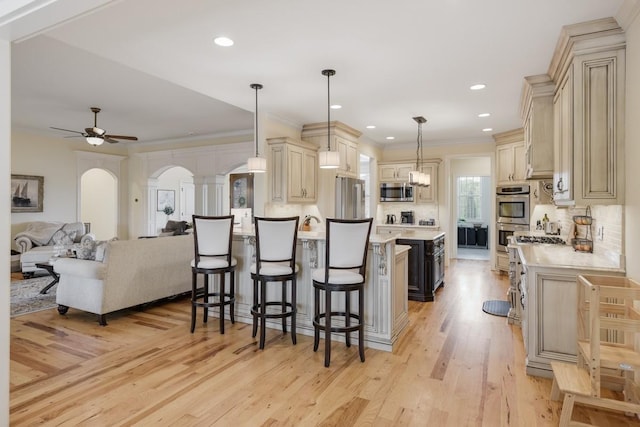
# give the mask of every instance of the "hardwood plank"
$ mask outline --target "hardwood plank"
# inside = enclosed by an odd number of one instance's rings
[[[98,325],[96,316],[71,309],[62,317],[55,309],[11,318],[10,420],[12,425],[179,425],[183,426],[242,425],[287,426],[313,425],[422,426],[556,426],[562,403],[549,401],[551,380],[526,376],[521,331],[502,318],[485,314],[480,310],[483,299],[504,299],[508,277],[491,272],[487,262],[454,260],[446,273],[446,286],[438,291],[434,303],[409,302],[409,324],[392,354],[366,348],[366,363],[359,362],[357,345],[347,349],[343,343],[333,342],[331,368],[323,368],[323,341],[318,352],[312,352],[313,338],[298,335],[298,345],[292,345],[290,335],[268,329],[265,351],[258,350],[249,325],[227,321],[225,335],[219,335],[217,319],[211,318],[207,326],[199,322],[194,333],[190,334],[190,300],[182,298],[147,306],[142,310],[125,310],[109,315],[106,328]],[[625,426],[640,425],[636,419],[578,406],[573,418],[608,425]]]

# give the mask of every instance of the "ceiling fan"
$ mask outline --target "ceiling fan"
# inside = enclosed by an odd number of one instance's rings
[[[69,132],[77,133],[86,138],[87,142],[92,145],[96,146],[100,145],[105,141],[109,143],[119,143],[118,139],[136,141],[139,139],[134,136],[117,135],[107,134],[105,130],[97,126],[97,114],[102,110],[97,107],[91,107],[90,109],[94,114],[94,127],[89,127],[84,129],[84,132],[60,128],[54,127],[50,127],[53,129]]]

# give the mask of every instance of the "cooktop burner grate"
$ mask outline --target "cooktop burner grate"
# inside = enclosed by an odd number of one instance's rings
[[[519,243],[538,244],[561,244],[563,245],[567,243],[562,239],[558,237],[544,236],[536,236],[525,235],[521,236],[517,236],[515,240]]]

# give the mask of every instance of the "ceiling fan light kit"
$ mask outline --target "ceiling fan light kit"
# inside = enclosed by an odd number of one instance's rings
[[[94,123],[93,127],[84,128],[84,132],[54,127],[50,127],[53,129],[76,133],[84,137],[89,144],[95,146],[100,146],[103,142],[118,143],[118,139],[136,141],[139,139],[134,136],[116,135],[107,134],[105,130],[97,126],[97,114],[102,110],[97,107],[91,107],[90,109],[94,114]]]
[[[340,161],[339,152],[335,151],[331,151],[330,119],[331,104],[330,99],[330,77],[337,73],[332,69],[324,69],[321,74],[327,77],[327,112],[328,110],[327,119],[327,151],[318,153],[319,167],[323,169],[335,169],[339,167]]]
[[[266,158],[260,157],[258,149],[258,143],[259,139],[258,134],[258,90],[263,89],[263,84],[254,83],[249,86],[255,90],[255,125],[254,129],[255,151],[255,157],[249,158],[247,162],[248,171],[252,173],[262,173],[266,172],[267,166]]]

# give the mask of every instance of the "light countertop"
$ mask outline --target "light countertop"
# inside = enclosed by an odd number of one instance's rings
[[[609,256],[599,254],[580,252],[575,251],[571,245],[525,244],[518,244],[517,246],[522,263],[526,266],[531,267],[541,267],[575,269],[585,269],[605,272],[608,273],[625,273],[624,261],[619,254],[612,254]]]
[[[392,227],[405,228],[417,229],[432,230],[437,230],[440,228],[439,225],[435,225],[431,226],[414,224],[403,223],[387,224],[383,223],[379,223],[375,226],[382,227],[389,227],[394,228]]]

